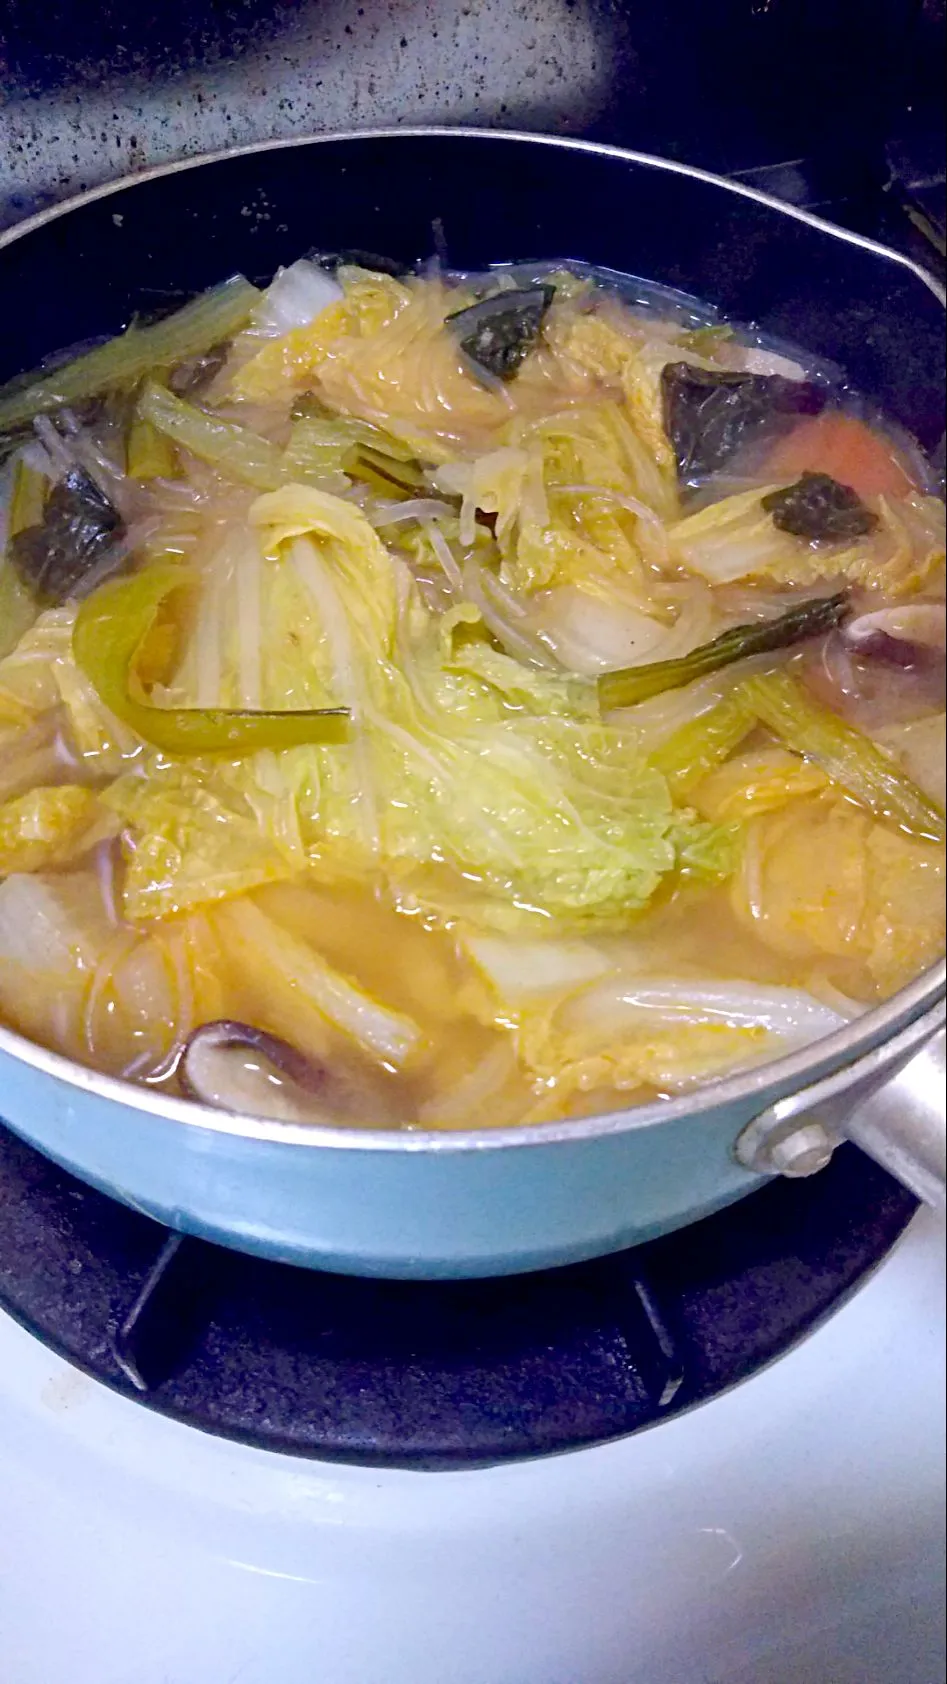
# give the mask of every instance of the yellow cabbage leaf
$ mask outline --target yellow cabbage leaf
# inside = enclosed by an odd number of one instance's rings
[[[322,365],[330,355],[343,355],[348,342],[380,332],[409,301],[409,292],[400,282],[385,275],[352,270],[342,277],[345,298],[327,306],[307,325],[293,329],[278,339],[269,341],[239,367],[230,385],[233,396],[260,403],[287,397],[312,385]]]
[[[7,1021],[24,1034],[60,1048],[72,1056],[89,1057],[83,1031],[83,1013],[94,974],[114,937],[97,875],[91,870],[50,875],[10,873],[0,885],[0,1006]]]
[[[260,351],[233,377],[236,396],[264,400],[309,388],[332,410],[374,422],[430,461],[447,461],[463,441],[485,439],[512,414],[513,406],[506,394],[484,385],[466,363],[454,337],[444,327],[445,316],[468,302],[464,293],[431,282],[393,281],[383,276],[369,276],[345,284],[345,300],[328,307],[307,328],[299,328]]]
[[[520,1060],[535,1079],[538,1098],[534,1122],[549,1103],[559,1106],[579,1095],[594,1095],[603,1109],[609,1105],[608,1094],[641,1087],[670,1092],[806,1044],[839,1028],[846,1018],[803,990],[733,979],[651,976],[637,970],[600,979],[545,1008],[535,1006],[524,1011],[515,1034]]]
[[[227,897],[306,869],[346,879],[372,868],[385,872],[400,898],[457,911],[458,891],[472,886],[490,910],[515,924],[561,916],[576,922],[624,923],[674,869],[727,869],[729,839],[674,807],[663,775],[647,766],[625,733],[597,719],[588,689],[562,675],[525,668],[484,641],[448,635],[417,599],[399,612],[395,563],[358,507],[309,487],[289,486],[256,500],[249,515],[265,557],[258,561],[259,691],[267,699],[274,683],[312,705],[344,704],[353,710],[353,742],[249,757],[236,764],[146,761],[142,774],[121,779],[105,797],[131,830],[125,912],[138,919]],[[240,678],[240,628],[230,617],[212,664],[228,700]],[[197,665],[189,654],[169,693],[186,706]]]
[[[108,835],[109,826],[101,824],[104,812],[94,791],[74,784],[36,788],[0,806],[0,874],[42,871],[65,862],[92,843],[96,825],[101,836]]]
[[[734,757],[702,779],[690,795],[691,804],[706,818],[719,823],[742,822],[756,815],[771,811],[800,796],[817,792],[829,786],[828,775],[819,764],[774,746],[748,750]]]
[[[280,754],[265,750],[236,763],[207,760],[170,761],[156,755],[108,787],[101,799],[128,831],[122,894],[123,915],[134,921],[164,917],[294,875],[306,867],[307,857],[300,834],[299,804],[312,772],[309,751],[287,750]]]
[[[623,395],[627,415],[637,435],[650,452],[670,490],[676,485],[676,465],[673,449],[664,427],[660,370],[669,360],[682,360],[684,353],[666,341],[650,342],[632,320],[616,318],[605,310],[579,315],[572,313],[550,324],[547,334],[557,352],[567,362],[605,382],[616,383]]]
[[[239,899],[217,910],[213,918],[225,948],[244,974],[245,987],[261,996],[267,1012],[278,1015],[287,1038],[306,1049],[324,1053],[327,1047],[327,1031],[330,1027],[351,1038],[366,1053],[383,1064],[400,1068],[421,1050],[422,1038],[418,1026],[404,1014],[378,1002],[350,978],[335,970],[311,945],[269,917],[248,899]]]
[[[634,1026],[589,1022],[578,1025],[569,1022],[568,1003],[549,1012],[527,1013],[515,1036],[520,1063],[532,1077],[535,1099],[522,1121],[534,1123],[562,1115],[564,1108],[583,1109],[577,1102],[587,1095],[586,1110],[621,1106],[621,1096],[642,1088],[667,1092],[720,1076],[741,1064],[756,1061],[778,1050],[765,1027],[709,1022],[640,1022]]]
[[[943,572],[945,552],[944,505],[937,498],[915,495],[894,501],[881,497],[867,500],[879,518],[875,531],[851,543],[812,545],[776,527],[770,514],[761,507],[761,498],[778,487],[769,486],[726,497],[677,522],[668,529],[669,553],[682,567],[720,586],[744,579],[768,580],[784,586],[814,584],[844,579],[869,591],[896,596],[909,595],[932,585]]]
[[[750,821],[742,871],[734,879],[732,892],[736,913],[768,946],[787,957],[810,965],[824,958],[843,962],[852,973],[847,992],[891,994],[937,958],[945,944],[944,853],[942,846],[913,837],[876,820],[830,791],[800,799]]]
[[[97,774],[114,775],[121,771],[125,760],[139,751],[139,738],[104,707],[91,683],[77,667],[72,652],[73,631],[77,609],[75,604],[43,612],[9,655],[0,662],[0,719],[27,721],[62,706],[73,745]]]
[[[146,933],[115,925],[100,873],[89,869],[51,874],[11,874],[0,886],[0,1005],[6,1018],[24,1033],[109,1073],[142,1075],[163,1065],[195,1023],[221,1017],[220,960],[202,918],[175,920]]]
[[[386,676],[395,641],[396,591],[392,559],[371,524],[356,506],[328,493],[293,485],[260,497],[250,508],[250,522],[259,534],[269,565],[289,559],[307,601],[307,620],[321,629],[318,648],[303,645],[303,626],[295,626],[294,654],[305,664],[315,665],[339,705],[349,706],[363,715],[370,695],[377,696]]]
[[[96,1067],[120,1074],[167,1070],[193,1026],[225,1016],[225,993],[221,952],[211,933],[208,920],[200,913],[188,917],[171,919],[145,931],[117,930],[105,952],[89,992],[84,1013],[87,1050]]]
[[[641,442],[619,405],[606,399],[591,406],[569,408],[535,422],[516,421],[506,429],[507,443],[471,462],[456,463],[438,471],[437,482],[442,489],[462,494],[460,542],[472,543],[478,511],[496,516],[495,535],[501,558],[501,576],[512,589],[529,593],[555,584],[578,583],[619,574],[623,583],[638,587],[647,603],[649,578],[642,561],[654,562],[664,554],[662,523],[676,512],[676,492],[662,477],[648,448]]]

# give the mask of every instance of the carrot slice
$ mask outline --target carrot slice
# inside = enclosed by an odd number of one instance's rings
[[[763,470],[768,479],[796,478],[806,471],[827,473],[840,482],[851,487],[861,497],[877,496],[902,497],[917,489],[916,484],[891,442],[854,417],[835,412],[830,412],[803,422],[777,442],[767,458]]]

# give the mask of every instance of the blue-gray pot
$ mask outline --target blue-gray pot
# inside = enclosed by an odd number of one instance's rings
[[[174,1227],[281,1260],[357,1273],[415,1277],[483,1275],[539,1268],[608,1252],[681,1226],[752,1191],[767,1174],[814,1172],[842,1137],[855,1138],[926,1199],[943,1197],[943,964],[878,1009],[803,1052],[666,1103],[531,1129],[460,1133],[391,1132],[303,1127],[215,1111],[96,1074],[0,1029],[0,1112],[18,1133],[82,1178]],[[439,219],[453,265],[475,268],[502,258],[573,258],[647,277],[710,300],[725,313],[841,364],[853,382],[933,451],[944,431],[943,299],[925,272],[901,256],[754,192],[679,165],[589,143],[482,131],[402,129],[251,148],[151,171],[34,217],[0,238],[0,379],[38,361],[50,348],[118,330],[144,295],[198,291],[237,269],[262,279],[309,248],[377,250],[409,261],[432,246],[432,222]],[[245,214],[265,202],[266,218]]]

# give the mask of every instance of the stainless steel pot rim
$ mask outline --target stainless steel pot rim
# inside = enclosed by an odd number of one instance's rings
[[[709,172],[691,164],[601,142],[535,132],[460,125],[412,125],[408,124],[333,131],[254,142],[199,154],[150,167],[91,188],[34,214],[0,233],[0,249],[77,208],[153,180],[234,158],[341,142],[393,140],[404,138],[459,138],[489,142],[512,142],[609,157],[702,181],[734,195],[754,201],[848,243],[874,253],[912,273],[946,306],[947,291],[929,271],[906,255],[857,232],[842,227],[803,208],[792,205],[752,186]]]
[[[806,1085],[816,1065],[853,1063],[866,1049],[937,1005],[947,990],[947,965],[943,959],[893,997],[832,1034],[792,1054],[723,1079],[709,1082],[673,1100],[536,1126],[462,1131],[376,1130],[292,1124],[220,1111],[89,1069],[0,1025],[0,1052],[80,1092],[173,1122],[269,1144],[369,1151],[454,1153],[569,1143],[645,1129],[750,1100],[763,1087]],[[0,249],[81,206],[126,191],[142,183],[234,157],[340,142],[432,138],[507,141],[600,155],[688,177],[758,203],[895,264],[913,274],[946,306],[947,292],[921,265],[884,245],[756,189],[683,163],[598,142],[510,130],[421,125],[348,130],[255,143],[173,161],[90,189],[0,232]]]

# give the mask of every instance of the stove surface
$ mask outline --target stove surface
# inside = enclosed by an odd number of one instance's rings
[[[0,180],[7,182],[0,218],[9,222],[73,191],[153,162],[277,137],[403,122],[462,123],[582,134],[698,163],[724,173],[815,156],[835,177],[883,179],[883,138],[895,131],[914,134],[908,111],[916,86],[928,93],[943,15],[942,0],[792,0],[721,0],[712,8],[696,0],[649,8],[624,0],[411,0],[345,6],[337,0],[144,0],[132,7],[105,0],[84,7],[69,0],[7,0],[0,25],[0,72],[7,95],[0,109]]]
[[[180,158],[278,139],[399,124],[455,124],[579,135],[691,163],[741,180],[896,246],[944,279],[947,230],[944,155],[945,0],[839,0],[829,8],[812,0],[682,0],[658,9],[623,0],[409,0],[346,7],[335,0],[226,0],[143,0],[133,8],[102,0],[88,8],[68,0],[6,0],[0,26],[0,229],[84,189]]]
[[[85,1376],[0,1313],[0,1676],[5,1684],[932,1684],[943,1672],[944,1227],[923,1211],[883,1265],[829,1321],[776,1363],[714,1400],[633,1437],[563,1456],[447,1475],[332,1465],[235,1444],[159,1416]]]

